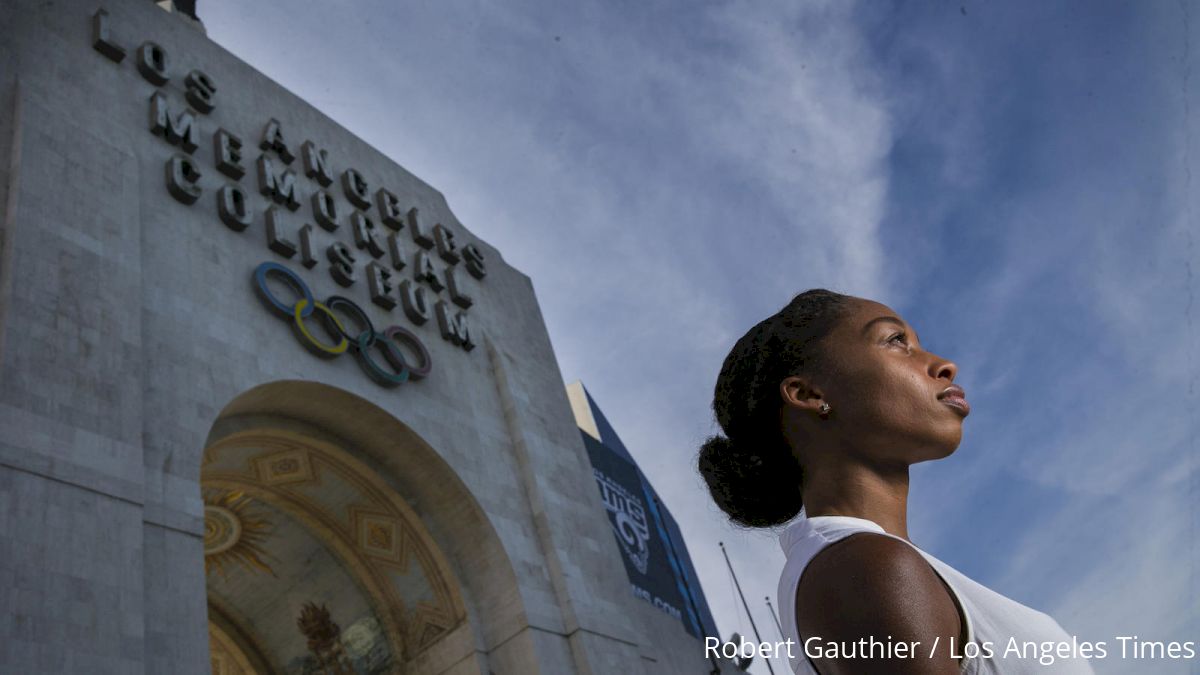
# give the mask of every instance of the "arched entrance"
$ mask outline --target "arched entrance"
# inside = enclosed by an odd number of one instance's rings
[[[340,390],[312,383],[282,382],[256,388],[232,402],[215,425],[202,459],[201,486],[205,512],[205,551],[211,659],[214,675],[305,673],[329,674],[396,673],[487,672],[483,622],[477,607],[469,607],[460,574],[472,569],[448,558],[441,543],[447,543],[453,555],[500,546],[481,513],[432,523],[444,541],[440,543],[408,501],[418,499],[395,474],[405,470],[399,456],[420,460],[420,473],[453,472],[397,420],[368,402]],[[472,511],[469,495],[450,495],[461,510]],[[445,476],[439,489],[452,493],[462,485]],[[462,535],[473,537],[475,542],[456,541]],[[425,511],[437,503],[422,500]]]

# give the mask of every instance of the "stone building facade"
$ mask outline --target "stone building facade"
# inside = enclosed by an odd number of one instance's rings
[[[8,0],[0,14],[0,567],[0,673],[495,673],[708,673],[714,668],[695,639],[632,596],[595,485],[530,281],[456,219],[440,193],[211,41],[194,25],[143,0]]]

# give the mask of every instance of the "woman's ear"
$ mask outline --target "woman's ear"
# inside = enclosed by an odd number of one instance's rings
[[[789,376],[780,382],[780,393],[783,407],[806,411],[817,411],[824,401],[821,393],[809,380],[800,376]]]

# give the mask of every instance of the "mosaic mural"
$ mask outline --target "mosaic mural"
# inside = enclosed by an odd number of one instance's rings
[[[206,450],[201,471],[205,511],[205,564],[209,575],[210,601],[236,628],[240,641],[221,631],[212,632],[213,673],[257,673],[266,668],[297,675],[368,675],[391,672],[444,637],[465,620],[465,608],[446,563],[414,513],[371,469],[338,447],[286,431],[256,431],[229,435]],[[245,652],[267,654],[256,667]],[[279,626],[281,618],[293,627],[288,637]]]

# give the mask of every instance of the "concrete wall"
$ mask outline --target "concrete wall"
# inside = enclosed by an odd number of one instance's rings
[[[454,540],[455,518],[483,518],[504,549],[492,597],[475,599],[471,618],[478,651],[460,672],[529,673],[663,672],[644,658],[652,633],[628,588],[618,553],[599,502],[530,281],[456,219],[438,192],[215,44],[186,22],[142,0],[8,0],[0,18],[0,398],[0,672],[203,673],[208,671],[199,475],[202,450],[222,410],[255,387],[279,381],[318,382],[377,407],[429,446],[478,505],[478,511],[438,513],[444,524],[429,528],[450,557],[471,547]],[[457,277],[476,301],[467,313],[477,347],[469,352],[442,338],[436,320],[417,326],[401,312],[372,305],[362,264],[370,255],[356,248],[349,224],[350,201],[333,185],[343,225],[333,233],[314,227],[316,266],[310,270],[268,248],[255,161],[263,153],[281,169],[278,152],[258,150],[259,135],[270,118],[278,119],[292,153],[307,139],[326,149],[335,175],[350,167],[418,209],[428,226],[439,222],[484,253],[488,276],[477,281],[457,264]],[[388,390],[368,379],[349,354],[325,360],[306,352],[287,323],[266,310],[253,291],[251,272],[261,261],[278,261],[299,273],[318,299],[342,293],[367,310],[376,326],[400,325],[417,334],[435,364],[429,378]],[[215,111],[196,115],[199,146],[190,156],[200,171],[198,201],[188,206],[168,194],[165,165],[181,149],[149,131],[150,96],[161,92],[173,116],[185,109],[184,75],[200,68],[217,84]],[[217,214],[216,191],[235,182],[247,193],[254,222],[240,233],[225,226]],[[212,136],[220,127],[242,137],[246,176],[234,182],[217,171]],[[280,209],[280,223],[290,236],[313,219],[307,196],[319,187],[295,160],[300,210]],[[323,251],[338,240],[356,251],[358,281],[347,289],[335,284]],[[155,86],[138,72],[136,49],[150,39],[169,54],[168,83]],[[110,39],[127,50],[119,64],[93,48],[93,15],[101,6],[109,13]],[[400,231],[409,256],[419,249],[405,229]],[[414,279],[412,261],[395,279]],[[432,253],[438,273],[449,266]],[[354,434],[355,420],[340,420]]]

